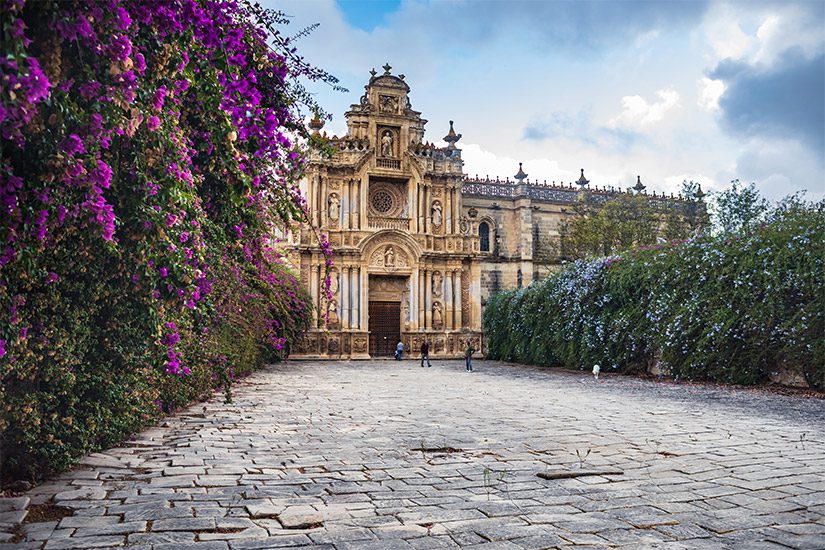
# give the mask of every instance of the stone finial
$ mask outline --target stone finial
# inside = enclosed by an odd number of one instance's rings
[[[313,130],[315,135],[319,134],[320,130],[324,127],[324,121],[320,119],[319,113],[315,113],[313,119],[309,122],[308,126]]]
[[[706,194],[702,191],[701,184],[698,184],[698,188],[695,194],[693,195],[695,196],[697,200],[702,201]]]
[[[373,68],[369,71],[372,78],[373,78],[377,75],[377,71]]]
[[[519,165],[519,169],[518,172],[514,177],[520,184],[524,182],[522,181],[527,178],[528,174],[523,171],[522,167],[522,163],[520,161]]]
[[[647,187],[642,184],[640,178],[641,177],[637,175],[637,181],[634,187],[632,188],[638,193],[640,193]]]
[[[590,181],[586,179],[584,174],[584,170],[582,167],[580,177],[576,182],[577,186],[578,184],[582,190],[590,183]]]
[[[384,75],[390,75],[390,71],[392,67],[387,63],[384,63],[386,64],[382,67],[384,70]]]
[[[453,127],[454,121],[451,120],[449,121],[450,127],[448,134],[442,139],[448,143],[450,147],[455,147],[455,143],[457,143],[461,138],[463,134],[456,134]]]

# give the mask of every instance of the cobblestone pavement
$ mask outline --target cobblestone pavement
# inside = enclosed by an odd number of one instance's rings
[[[219,397],[194,407],[141,434],[126,446],[86,457],[82,466],[14,500],[0,500],[0,527],[10,531],[0,548],[88,548],[126,546],[133,549],[254,549],[305,546],[329,549],[420,549],[461,547],[491,549],[588,548],[734,549],[825,549],[825,401],[737,389],[669,384],[618,376],[595,380],[589,375],[479,361],[475,373],[466,373],[459,361],[437,362],[431,369],[388,361],[340,363],[289,362],[253,375],[237,387],[234,404],[225,405]],[[47,501],[74,510],[73,516],[43,521]],[[38,518],[12,528],[27,512]]]

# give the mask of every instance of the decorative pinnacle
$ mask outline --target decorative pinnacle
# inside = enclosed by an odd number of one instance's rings
[[[387,63],[385,63],[385,64],[382,68],[385,70],[384,75],[389,75],[392,67]]]
[[[308,125],[312,130],[313,129],[315,134],[318,134],[321,129],[322,129],[324,125],[324,121],[320,119],[319,114],[316,112],[313,118]]]
[[[701,186],[701,184],[698,184],[698,189],[694,195],[697,199],[697,200],[702,201],[702,200],[706,194],[702,191]]]
[[[522,164],[520,161],[519,165],[519,169],[518,173],[513,177],[520,182],[519,183],[519,184],[523,183],[523,179],[527,178],[528,174],[524,173],[522,168]]]
[[[375,77],[377,73],[373,67],[369,72],[370,72],[371,77]]]
[[[576,184],[580,186],[582,190],[589,184],[589,180],[586,179],[584,175],[584,170],[582,167],[580,177],[576,182]]]
[[[455,147],[455,143],[461,140],[462,134],[456,134],[453,127],[454,121],[450,120],[450,128],[448,134],[442,139],[448,143],[450,147]]]
[[[642,184],[640,180],[640,176],[637,175],[637,181],[633,189],[639,193],[640,193],[647,187]]]

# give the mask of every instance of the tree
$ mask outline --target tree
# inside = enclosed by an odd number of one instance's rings
[[[731,181],[731,187],[714,195],[713,220],[714,230],[721,233],[743,233],[748,231],[764,220],[770,208],[768,201],[761,196],[754,183],[743,187],[738,179]]]
[[[575,208],[577,216],[563,224],[561,230],[561,249],[563,257],[569,259],[606,255],[637,246],[655,244],[660,221],[659,216],[647,197],[638,195],[621,194],[601,205],[597,204],[590,198],[579,203]]]
[[[703,200],[705,195],[698,182],[684,180],[682,183],[680,196],[682,200],[679,204],[672,208],[668,208],[665,217],[665,223],[663,231],[663,237],[669,241],[685,239],[702,231],[708,224],[707,206]]]

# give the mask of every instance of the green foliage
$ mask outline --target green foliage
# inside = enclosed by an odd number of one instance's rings
[[[825,232],[825,201],[808,205],[792,197],[779,204],[762,224],[743,234],[699,235],[688,241],[642,248],[620,256],[576,261],[555,274],[524,289],[497,294],[488,303],[483,317],[490,357],[526,363],[590,369],[594,363],[623,372],[641,371],[655,365],[675,377],[739,384],[761,383],[780,367],[791,368],[803,375],[811,387],[825,389]]]
[[[713,223],[716,231],[731,234],[749,231],[762,221],[769,212],[769,202],[761,196],[754,183],[744,186],[737,180],[733,180],[730,188],[718,193],[714,194]]]
[[[592,195],[587,194],[574,206],[575,216],[562,223],[560,242],[561,256],[568,260],[613,254],[641,246],[652,245],[661,237],[668,241],[684,239],[701,231],[707,224],[707,212],[700,185],[695,182],[684,181],[679,200],[659,198],[638,194],[619,194],[603,203],[597,202]]]

